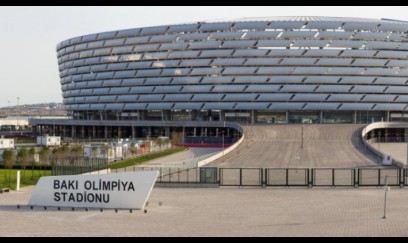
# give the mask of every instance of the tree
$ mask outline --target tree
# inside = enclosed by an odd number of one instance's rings
[[[74,160],[78,160],[79,158],[83,157],[84,149],[82,146],[76,146],[72,148],[71,147],[71,152],[73,156]]]
[[[183,133],[181,132],[172,132],[171,137],[171,139],[173,146],[180,145],[183,143]]]
[[[32,169],[31,180],[35,179],[34,178],[34,173],[35,157],[36,151],[34,147],[31,147],[28,152],[29,154],[32,165]]]
[[[29,158],[29,153],[25,147],[22,147],[18,153],[18,159],[19,163],[21,166],[23,170],[23,181],[25,181],[25,173],[26,167],[28,163],[30,156]]]
[[[11,183],[11,178],[10,176],[11,172],[11,168],[13,167],[15,160],[15,155],[14,151],[10,149],[5,149],[7,150],[4,150],[2,157],[4,161],[5,168],[9,170],[8,180],[9,188]],[[5,175],[7,174],[6,172]],[[7,179],[7,176],[6,177]]]
[[[40,162],[40,173],[42,172],[42,168],[41,167],[43,161],[47,165],[49,161],[49,157],[50,151],[48,147],[42,147],[39,152]]]
[[[97,156],[97,152],[98,148],[96,147],[92,147],[91,151],[92,149],[91,153],[92,151],[92,156],[91,156],[94,160]]]

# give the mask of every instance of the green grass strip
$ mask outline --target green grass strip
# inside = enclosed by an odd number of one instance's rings
[[[122,161],[114,163],[110,165],[109,166],[110,169],[120,169],[142,164],[149,161],[157,159],[163,157],[186,150],[184,147],[175,147],[177,148],[173,148],[165,150],[166,151],[157,152],[146,155],[132,159]]]
[[[20,182],[20,187],[24,187],[29,186],[36,185],[41,176],[51,176],[51,171],[49,170],[35,170],[33,171],[28,168],[24,171],[25,170],[20,170],[21,175]],[[0,169],[0,188],[8,188],[14,190],[16,189],[17,173],[18,170],[12,169],[9,174],[9,170],[4,169]],[[10,183],[9,180],[9,176],[10,174]],[[33,175],[33,180],[32,177],[32,173]]]

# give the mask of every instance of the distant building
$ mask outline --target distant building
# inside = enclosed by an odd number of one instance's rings
[[[52,146],[60,146],[61,144],[61,137],[57,136],[52,136],[46,135],[44,136],[38,136],[37,139],[37,145],[40,146],[47,146],[45,147]]]
[[[9,149],[14,149],[14,144],[15,146],[14,139],[6,139],[2,137],[1,139],[0,137],[0,150]]]

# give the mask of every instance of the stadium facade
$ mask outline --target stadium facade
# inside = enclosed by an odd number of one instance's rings
[[[135,136],[137,126],[148,127],[145,122],[154,121],[160,126],[160,122],[186,122],[212,124],[232,121],[247,123],[368,123],[374,121],[403,120],[408,106],[408,21],[326,17],[272,17],[268,18],[247,18],[225,21],[216,21],[119,30],[76,37],[59,43],[57,47],[60,76],[65,107],[72,113],[73,120],[57,121],[33,120],[32,123],[37,131],[43,133],[43,129],[55,129],[67,136],[81,137]],[[196,127],[189,131],[190,135],[220,135],[219,125],[214,125],[216,130],[210,132]],[[152,135],[152,131],[142,130],[139,135]],[[157,135],[163,134],[159,131],[153,133]]]

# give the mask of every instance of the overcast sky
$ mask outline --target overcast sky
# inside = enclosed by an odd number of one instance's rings
[[[17,104],[17,97],[20,97],[20,104],[29,104],[47,102],[62,102],[55,49],[57,43],[72,37],[98,32],[130,28],[218,19],[224,19],[248,17],[283,16],[326,16],[349,17],[384,18],[404,20],[408,21],[408,7],[315,7],[248,7],[243,7],[0,7],[0,81],[1,85],[0,94],[0,107],[7,106],[9,102],[12,106]]]

